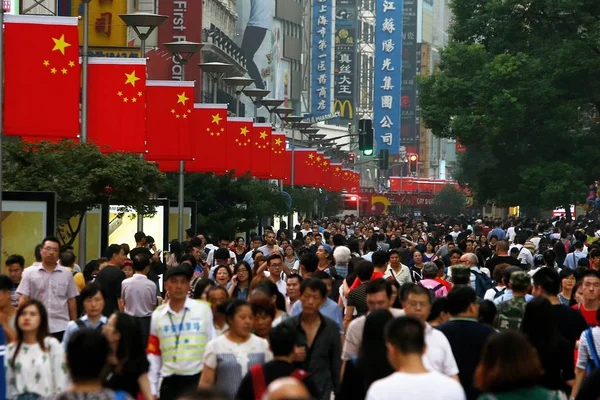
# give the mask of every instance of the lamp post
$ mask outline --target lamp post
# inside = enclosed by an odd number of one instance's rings
[[[228,77],[221,80],[229,86],[236,88],[235,94],[236,96],[236,116],[240,118],[240,97],[242,92],[246,87],[254,82],[254,80],[250,78],[242,77]],[[237,88],[241,88],[242,89],[237,89]]]
[[[244,88],[243,93],[247,96],[253,101],[254,109],[254,121],[256,122],[258,114],[258,101],[266,97],[270,92],[269,90],[261,89],[245,89]]]
[[[120,14],[119,16],[125,24],[133,29],[140,40],[141,47],[140,45],[141,58],[146,59],[146,41],[152,32],[165,21],[168,17],[164,15],[152,14],[154,13],[136,12],[138,13],[126,14]],[[137,224],[137,231],[143,231],[143,214],[138,213]],[[142,32],[140,28],[147,28]],[[140,154],[140,158],[143,158],[143,154]]]
[[[202,63],[198,64],[198,65],[202,71],[208,74],[213,83],[213,103],[216,104],[217,102],[217,98],[218,84],[233,67],[232,64],[217,62],[209,62],[207,63]]]
[[[259,100],[262,105],[266,107],[270,115],[270,123],[273,124],[273,113],[277,108],[283,104],[285,100],[282,99],[264,98],[260,100]]]
[[[202,44],[194,42],[184,41],[179,41],[177,42],[172,42],[164,43],[165,48],[172,53],[176,61],[180,63],[182,71],[181,72],[182,80],[185,80],[185,66],[192,56],[201,49]],[[184,217],[183,213],[184,205],[184,184],[185,162],[181,159],[179,169],[178,203],[178,239],[181,243],[184,239]]]
[[[133,29],[140,40],[141,57],[146,58],[146,41],[153,31],[165,21],[169,16],[151,13],[137,12],[138,13],[124,14],[118,15],[125,24]],[[142,32],[139,28],[146,28],[146,30]]]

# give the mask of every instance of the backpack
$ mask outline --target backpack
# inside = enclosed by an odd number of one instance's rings
[[[481,299],[483,299],[488,289],[494,288],[495,283],[492,279],[483,273],[472,270],[471,269],[471,273],[475,275],[475,289],[477,296]]]
[[[436,286],[432,288],[428,288],[426,287],[419,281],[418,283],[417,281],[417,285],[422,287],[426,289],[429,293],[431,301],[432,302],[435,300],[436,296],[436,292],[443,287],[445,286],[442,284],[441,283]]]
[[[587,370],[588,375],[594,370],[600,367],[600,359],[597,352],[595,345],[594,339],[591,327],[585,331],[586,342],[587,341],[590,354],[590,360],[588,361]]]
[[[250,367],[249,372],[251,376],[254,394],[254,399],[262,399],[267,390],[267,386],[264,374],[264,370],[262,364],[258,364]],[[295,369],[290,376],[297,379],[302,382],[310,375],[307,372],[301,369]]]
[[[513,297],[513,298],[498,305],[498,328],[501,330],[519,330],[524,316],[526,302],[524,298],[517,298]]]
[[[494,298],[495,299],[501,296],[505,293],[506,289],[506,287],[505,287],[500,290],[499,290],[495,287],[491,288],[493,289],[495,293]]]

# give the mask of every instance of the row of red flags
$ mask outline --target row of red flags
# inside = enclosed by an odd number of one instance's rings
[[[255,123],[249,118],[228,117],[226,104],[194,104],[194,82],[146,80],[146,63],[145,59],[93,58],[89,59],[88,76],[88,141],[97,144],[103,152],[121,151],[125,152],[144,153],[147,160],[157,162],[160,170],[167,172],[179,171],[179,160],[185,161],[185,172],[213,172],[219,174],[233,171],[238,176],[248,173],[260,179],[278,179],[290,184],[292,159],[294,167],[294,184],[312,186],[337,191],[357,191],[360,184],[359,174],[334,163],[322,153],[306,149],[288,150],[284,133],[273,132],[270,124]],[[27,140],[47,140],[76,139],[80,133],[79,112],[81,82],[77,18],[68,17],[22,16],[7,15],[5,19],[5,81],[3,130],[6,135],[20,136]]]

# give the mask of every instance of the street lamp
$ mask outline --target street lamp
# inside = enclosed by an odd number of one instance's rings
[[[258,114],[258,107],[257,105],[258,101],[266,97],[270,92],[269,90],[261,89],[245,89],[244,88],[243,93],[247,96],[253,101],[254,109],[254,120],[256,121]]]
[[[273,114],[276,109],[283,104],[285,100],[281,99],[264,98],[260,100],[261,104],[266,107],[270,115],[270,123],[273,124]]]
[[[228,77],[221,80],[228,85],[236,88],[241,87],[241,89],[235,89],[236,101],[236,116],[240,118],[240,97],[242,92],[246,87],[254,82],[254,80],[250,78],[242,77]]]
[[[169,16],[151,13],[141,12],[136,13],[126,14],[120,14],[119,16],[125,24],[133,29],[140,40],[141,44],[141,57],[146,58],[146,41],[153,31],[165,21]],[[147,28],[144,32],[140,31],[140,28]]]
[[[172,53],[175,59],[181,66],[181,81],[185,80],[185,66],[192,56],[201,49],[202,44],[194,42],[184,41],[178,41],[176,42],[172,42],[164,43],[165,48]],[[179,173],[178,202],[178,239],[181,243],[184,239],[184,186],[185,164],[184,160],[180,160]]]
[[[202,71],[208,74],[210,78],[213,82],[213,103],[216,104],[217,102],[217,98],[218,84],[221,79],[223,79],[227,72],[228,72],[233,68],[232,64],[217,62],[210,62],[206,63],[202,63],[198,64],[198,65]]]

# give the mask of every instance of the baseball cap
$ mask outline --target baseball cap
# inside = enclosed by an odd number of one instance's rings
[[[324,244],[321,244],[321,245],[328,254],[332,254],[332,249],[330,245],[322,243]]]
[[[192,269],[184,265],[179,265],[179,266],[168,269],[166,273],[165,274],[165,281],[169,280],[170,278],[175,276],[182,275],[190,279],[192,278],[193,273]]]
[[[526,288],[531,285],[531,278],[526,272],[522,271],[515,271],[517,272],[513,272],[510,276],[510,282],[511,286],[516,287],[514,288],[521,289]]]

